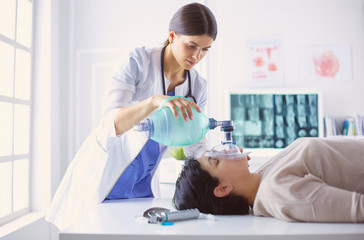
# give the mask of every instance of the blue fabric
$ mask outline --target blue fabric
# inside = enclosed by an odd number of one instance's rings
[[[152,177],[151,172],[154,168],[158,160],[160,152],[159,147],[159,143],[149,139],[139,154],[123,173],[118,180],[111,191],[106,198],[107,199],[137,198],[145,198],[154,197],[151,189],[151,181]]]
[[[151,181],[152,177],[151,173],[153,170],[159,158],[160,152],[159,144],[153,140],[149,139],[146,144],[138,155],[122,174],[117,181],[111,191],[106,198],[107,200],[114,199],[144,198],[149,198],[154,197],[151,188]],[[170,96],[175,96],[175,90],[171,91],[166,94]]]
[[[173,91],[167,93],[168,96],[175,96],[175,89],[171,90]]]

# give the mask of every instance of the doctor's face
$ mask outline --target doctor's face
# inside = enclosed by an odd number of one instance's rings
[[[172,51],[177,62],[182,68],[189,70],[193,68],[198,62],[202,60],[207,53],[213,43],[213,39],[208,35],[191,36],[176,34],[174,33],[173,43],[171,46]]]

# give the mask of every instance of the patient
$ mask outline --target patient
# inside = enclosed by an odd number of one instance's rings
[[[364,140],[319,138],[299,138],[253,173],[248,170],[248,156],[235,160],[223,159],[204,156],[198,159],[187,159],[183,169],[176,183],[176,188],[173,203],[176,209],[183,209],[196,208],[205,213],[230,215],[235,214],[246,214],[251,213],[258,216],[271,216],[285,221],[328,222],[364,222]]]

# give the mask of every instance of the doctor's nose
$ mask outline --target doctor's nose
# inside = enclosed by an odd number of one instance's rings
[[[193,56],[192,56],[194,60],[198,60],[197,61],[201,60],[203,56],[203,52],[202,49],[197,49],[199,50],[194,51]]]

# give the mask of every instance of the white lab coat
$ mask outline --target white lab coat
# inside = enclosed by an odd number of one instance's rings
[[[101,203],[112,189],[114,185],[124,171],[139,153],[147,141],[145,134],[131,130],[118,136],[115,134],[114,117],[118,109],[138,102],[157,94],[163,94],[161,78],[160,58],[161,48],[138,48],[130,53],[129,59],[112,75],[110,87],[106,99],[103,118],[99,125],[87,138],[70,164],[56,192],[46,216],[46,220],[53,223],[61,230],[73,223],[82,214],[87,214],[86,209]],[[202,79],[195,70],[191,70],[191,88],[192,94],[196,99],[199,106],[203,111],[206,104],[206,80]],[[186,156],[200,156],[207,149],[206,140],[184,148]],[[185,96],[188,91],[188,80],[175,88],[175,95]],[[152,189],[154,196],[158,196],[156,190],[159,183],[155,183],[155,178],[152,178]],[[168,89],[169,81],[165,79],[165,85]]]

